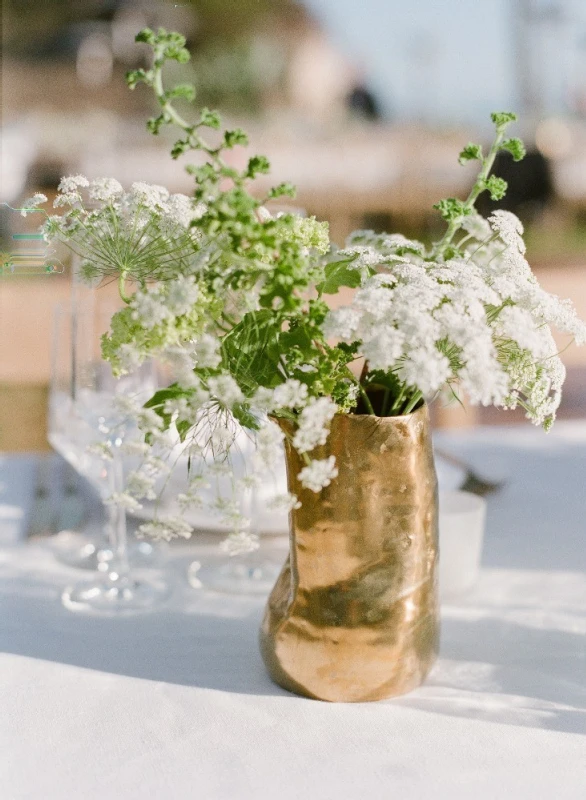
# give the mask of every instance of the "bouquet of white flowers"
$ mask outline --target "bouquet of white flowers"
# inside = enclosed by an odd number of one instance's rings
[[[505,136],[514,114],[493,113],[496,137],[488,153],[471,143],[460,153],[460,162],[478,160],[481,171],[467,200],[448,199],[436,205],[448,225],[444,237],[430,248],[400,236],[357,231],[340,250],[330,244],[326,223],[291,213],[270,214],[270,200],[294,192],[289,184],[281,184],[259,199],[250,193],[247,184],[270,167],[264,156],[253,156],[241,172],[225,163],[223,151],[248,143],[243,130],[226,130],[209,143],[203,133],[221,129],[219,114],[204,108],[192,123],[177,113],[175,98],[194,101],[193,86],[163,87],[164,62],[189,58],[180,34],[144,31],[136,38],[153,48],[153,67],[128,74],[131,89],[141,82],[153,88],[161,113],[148,124],[154,135],[167,124],[182,130],[171,156],[197,149],[206,161],[187,168],[195,180],[194,196],[170,195],[164,188],[137,183],[127,193],[113,178],[90,182],[80,175],[63,179],[55,205],[67,207],[65,214],[50,217],[43,228],[47,240],[61,239],[82,257],[81,274],[93,284],[115,274],[125,307],[113,316],[110,334],[103,339],[103,355],[120,375],[153,356],[170,364],[176,381],[156,393],[144,407],[125,409],[135,414],[145,437],[150,468],[132,474],[123,503],[150,496],[157,475],[152,465],[179,445],[188,456],[189,488],[179,499],[183,509],[198,503],[206,473],[229,472],[229,453],[243,427],[258,444],[247,486],[272,469],[286,435],[306,463],[298,476],[302,486],[316,493],[337,477],[335,458],[312,459],[312,451],[327,440],[328,427],[335,414],[405,415],[441,394],[466,395],[471,403],[511,408],[522,406],[530,420],[549,429],[560,401],[564,372],[551,332],[552,325],[584,343],[586,330],[569,303],[543,291],[525,260],[522,223],[511,213],[497,210],[486,221],[473,210],[476,199],[485,190],[496,200],[503,196],[507,184],[490,173],[497,152],[507,149],[517,161],[525,155],[521,140]],[[217,509],[234,530],[225,546],[232,553],[256,546],[236,503],[218,499]],[[184,521],[156,516],[142,531],[157,538],[189,534]],[[349,304],[331,311],[325,299],[345,286],[356,290]],[[281,502],[292,509],[299,501],[289,494]],[[286,419],[294,425],[278,427],[270,418]]]

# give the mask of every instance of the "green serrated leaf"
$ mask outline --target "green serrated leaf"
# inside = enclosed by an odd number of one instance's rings
[[[472,213],[471,209],[466,207],[464,202],[456,198],[446,198],[441,200],[432,207],[437,210],[438,210],[445,221],[449,222],[457,220]]]
[[[294,185],[288,182],[283,182],[277,186],[270,189],[268,193],[268,198],[273,199],[285,196],[289,197],[294,198],[296,194],[296,189]]]
[[[468,143],[459,154],[459,163],[463,165],[472,160],[482,160],[483,157],[482,146],[478,144],[472,143]]]
[[[253,178],[260,174],[266,174],[270,172],[270,163],[266,157],[257,155],[250,158],[248,162],[246,173],[246,177]]]
[[[264,310],[248,312],[238,324],[223,338],[221,347],[224,362],[230,366],[230,372],[244,391],[254,391],[258,385],[272,387],[279,385],[284,379],[279,368],[282,349],[279,344],[280,327],[273,310]]]
[[[526,149],[522,140],[518,138],[511,138],[504,141],[500,146],[502,150],[508,151],[516,162],[522,160],[526,154]]]
[[[489,191],[491,199],[495,201],[501,200],[506,194],[508,186],[507,182],[503,179],[492,174],[485,182],[485,188]]]
[[[184,84],[179,84],[166,92],[166,99],[183,99],[191,103],[196,98],[196,90],[194,85],[186,83]]]
[[[513,122],[517,121],[517,115],[512,112],[491,112],[491,119],[497,128],[504,128],[509,124]]]
[[[336,294],[341,287],[356,288],[360,286],[362,277],[360,270],[350,266],[354,258],[329,263],[325,268],[325,277],[324,281],[317,285],[317,289],[320,294]]]
[[[215,129],[220,129],[222,123],[220,114],[216,111],[213,111],[206,107],[201,110],[200,116],[200,120],[199,125],[210,128]]]
[[[234,405],[231,411],[236,420],[246,429],[258,431],[261,427],[257,418],[250,412],[250,407],[246,404],[240,403]]]
[[[148,401],[144,403],[144,408],[156,408],[164,405],[167,400],[173,399],[177,399],[178,397],[185,396],[186,393],[184,389],[176,384],[172,384],[171,386],[157,391]]]
[[[248,137],[242,129],[238,128],[237,129],[224,131],[224,146],[227,148],[232,148],[236,146],[244,146],[248,145]]]
[[[145,43],[150,45],[154,45],[156,41],[156,36],[154,32],[149,28],[143,28],[135,37],[135,41],[138,43]]]

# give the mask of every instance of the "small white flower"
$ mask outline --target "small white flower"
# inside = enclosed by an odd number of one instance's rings
[[[316,493],[329,485],[333,479],[337,477],[338,471],[335,465],[335,457],[331,456],[323,460],[314,460],[308,465],[303,468],[299,474],[298,478],[304,487]]]
[[[156,541],[163,540],[170,541],[177,538],[189,539],[192,534],[192,527],[184,520],[178,517],[170,517],[155,520],[151,522],[142,524],[138,529],[136,536],[140,538],[148,537]]]
[[[37,207],[42,204],[47,202],[48,198],[44,194],[40,193],[36,193],[31,197],[24,201],[20,210],[21,216],[26,217],[30,213],[37,210]]]
[[[195,343],[193,347],[193,354],[199,368],[209,368],[214,369],[218,367],[221,361],[220,348],[220,343],[217,338],[209,334],[203,334]]]
[[[126,492],[117,492],[119,493],[114,493],[103,502],[107,505],[115,505],[128,512],[133,512],[142,508],[142,505],[133,496]]]
[[[180,275],[167,285],[167,291],[166,304],[171,313],[177,316],[187,315],[192,309],[198,299],[200,293],[197,285],[193,277]]]
[[[293,439],[293,445],[299,453],[309,452],[319,445],[324,445],[327,439],[329,423],[337,411],[337,406],[328,397],[324,397],[311,401],[302,411],[299,418],[298,427]]]
[[[301,408],[306,405],[308,396],[308,389],[306,385],[295,379],[288,379],[282,384],[276,387],[273,393],[274,408]]]
[[[225,553],[231,557],[251,553],[259,549],[259,544],[258,536],[245,531],[239,531],[229,535],[220,545],[220,549]]]
[[[291,493],[282,494],[276,495],[269,500],[266,507],[272,510],[280,510],[289,511],[301,508],[301,503],[298,499],[297,496]]]
[[[123,187],[118,181],[112,178],[99,178],[92,181],[89,185],[89,196],[93,200],[105,203],[109,203],[119,198],[123,192]]]
[[[63,194],[76,193],[80,187],[89,187],[90,184],[88,179],[82,175],[75,175],[62,178],[58,187],[58,191]]]
[[[241,390],[237,383],[231,375],[227,374],[223,374],[209,379],[208,384],[209,390],[212,396],[226,408],[231,409],[237,403],[241,402],[244,398]]]
[[[150,452],[150,447],[146,442],[132,441],[126,441],[121,445],[120,449],[124,454],[129,456],[144,457]]]
[[[150,210],[158,211],[164,208],[170,196],[168,190],[164,187],[157,185],[153,185],[142,182],[134,182],[131,187],[131,195],[132,199],[137,205],[142,206]]]
[[[126,480],[126,489],[129,494],[138,499],[145,498],[151,500],[156,499],[156,494],[153,488],[156,480],[151,476],[137,470],[129,473]]]
[[[112,445],[107,442],[100,442],[89,445],[86,450],[90,455],[94,455],[100,458],[105,461],[112,461],[113,459]]]

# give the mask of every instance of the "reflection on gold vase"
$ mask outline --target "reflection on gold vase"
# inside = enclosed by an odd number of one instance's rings
[[[381,418],[367,415],[336,415],[327,443],[312,454],[316,459],[335,455],[339,476],[319,495],[301,487],[297,477],[305,463],[288,443],[286,449],[289,490],[300,498],[302,506],[290,513],[290,553],[268,601],[260,633],[261,654],[273,680],[290,691],[316,699],[346,702],[370,701],[406,693],[419,685],[428,673],[437,654],[439,634],[436,569],[437,555],[437,484],[426,405],[406,416]],[[278,421],[287,434],[294,433],[290,422]]]

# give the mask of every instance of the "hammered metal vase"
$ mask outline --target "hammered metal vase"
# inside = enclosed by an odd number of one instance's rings
[[[335,455],[339,476],[318,495],[301,487],[297,476],[305,464],[290,444],[285,445],[289,488],[303,504],[290,515],[290,553],[268,601],[260,633],[261,654],[273,681],[292,692],[316,699],[343,702],[371,701],[406,693],[421,684],[436,658],[439,635],[436,570],[437,556],[437,484],[426,405],[407,416],[381,418],[370,415],[338,415],[333,419],[327,444],[311,454],[318,459]],[[288,422],[279,422],[288,434],[295,432]]]

